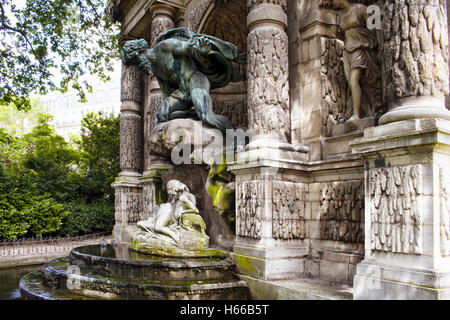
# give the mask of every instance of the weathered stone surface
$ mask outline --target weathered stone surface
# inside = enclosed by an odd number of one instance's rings
[[[187,185],[194,195],[197,200],[197,207],[202,217],[206,224],[206,232],[209,237],[210,246],[215,246],[226,249],[231,249],[235,237],[233,232],[218,211],[214,207],[213,199],[211,197],[207,188],[208,182],[208,175],[209,171],[205,165],[181,165],[179,166],[175,166],[166,172],[162,177],[163,185],[168,181],[172,179],[176,179]]]
[[[224,139],[222,133],[217,129],[204,125],[201,121],[197,121],[190,119],[177,119],[156,125],[150,134],[149,140],[152,153],[171,159],[176,165],[183,164],[203,164],[212,165],[218,156],[220,157],[224,149],[223,148]]]
[[[346,181],[320,184],[321,193],[320,202],[320,238],[326,240],[341,241],[345,243],[362,243],[364,239],[364,184],[362,180],[352,180]]]
[[[181,240],[176,244],[171,238],[162,234],[157,237],[147,232],[141,231],[133,235],[131,242],[131,248],[135,251],[159,256],[176,257],[202,257],[202,251],[208,248],[209,242],[209,238],[206,234],[202,234],[198,232],[183,229],[182,226],[174,230],[178,231]]]
[[[266,28],[256,29],[249,34],[248,39],[249,54],[248,79],[248,87],[249,127],[255,130],[256,134],[274,133],[285,138],[290,135],[289,128],[289,87],[288,80],[289,76],[288,67],[288,39],[285,32],[277,28],[268,27]]]
[[[150,300],[169,299],[199,300],[220,299],[249,299],[249,293],[246,283],[234,276],[234,265],[221,251],[213,250],[206,251],[203,257],[198,256],[194,259],[186,258],[181,259],[157,257],[135,253],[125,246],[113,247],[109,246],[103,247],[98,246],[79,247],[72,251],[69,258],[55,259],[44,265],[41,272],[30,273],[22,278],[20,282],[20,289],[23,299],[60,300],[66,300],[105,299],[109,300],[128,299]]]
[[[409,2],[399,1],[387,1],[383,3],[384,16],[382,21],[383,55],[383,82],[384,96],[387,101],[398,98],[413,96],[439,96],[448,95],[449,88],[448,79],[448,40],[447,23],[445,15],[445,6],[443,1],[426,0]]]

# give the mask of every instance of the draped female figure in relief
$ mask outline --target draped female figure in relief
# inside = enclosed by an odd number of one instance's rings
[[[380,67],[378,61],[376,50],[378,46],[377,40],[375,32],[367,28],[367,22],[370,17],[368,13],[366,5],[350,3],[348,0],[333,0],[335,6],[342,10],[339,16],[339,26],[345,36],[344,65],[345,75],[351,91],[353,108],[353,116],[348,120],[355,120],[360,118],[361,114],[361,108],[368,109],[364,111],[366,116],[371,116],[374,109],[375,95],[380,93],[374,91],[377,87],[376,82],[379,77]],[[367,103],[363,103],[363,93],[367,96]]]

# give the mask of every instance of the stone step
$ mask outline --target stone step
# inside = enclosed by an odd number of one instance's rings
[[[210,256],[198,258],[180,258],[160,257],[136,253],[125,247],[121,253],[119,248],[106,247],[103,252],[98,252],[99,246],[75,248],[71,252],[69,258],[72,265],[79,266],[82,272],[88,274],[94,274],[135,279],[148,279],[157,281],[164,280],[207,280],[216,280],[233,279],[236,272],[234,263],[229,259],[225,253],[217,250],[210,250]]]
[[[268,281],[256,279],[248,276],[240,275],[238,276],[247,283],[251,294],[251,298],[255,300],[339,300],[353,300],[353,290],[350,286],[324,280],[311,278],[301,278],[285,280],[278,280]]]
[[[136,279],[124,278],[93,274],[70,275],[70,279],[67,271],[71,263],[68,259],[56,259],[43,267],[42,272],[41,279],[44,286],[52,290],[58,290],[98,299],[248,299],[248,289],[245,281],[234,279],[204,280],[205,281],[193,280]]]
[[[29,273],[22,277],[19,283],[19,288],[21,295],[22,299],[31,300],[90,300],[91,298],[75,294],[67,290],[59,289],[53,289],[45,286],[43,282],[43,278],[40,270],[35,272]]]

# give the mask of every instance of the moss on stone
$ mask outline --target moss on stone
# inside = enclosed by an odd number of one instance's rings
[[[227,165],[225,161],[225,154],[223,154],[221,163],[215,163],[212,165],[208,174],[208,185],[207,189],[208,193],[212,200],[214,207],[224,219],[231,229],[234,230],[235,214],[235,190],[228,187],[230,177],[228,176]]]

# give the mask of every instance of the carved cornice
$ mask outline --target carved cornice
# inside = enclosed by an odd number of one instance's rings
[[[149,29],[153,16],[156,12],[160,13],[162,9],[167,15],[177,17],[184,15],[185,5],[185,0],[131,0],[127,1],[123,0],[111,0],[111,2],[108,6],[107,12],[113,21],[120,21],[122,25],[122,37],[127,38],[148,38],[147,30]]]
[[[285,13],[287,10],[287,0],[247,0],[247,7],[251,9],[257,5],[262,4],[270,4],[279,5],[283,10]]]

